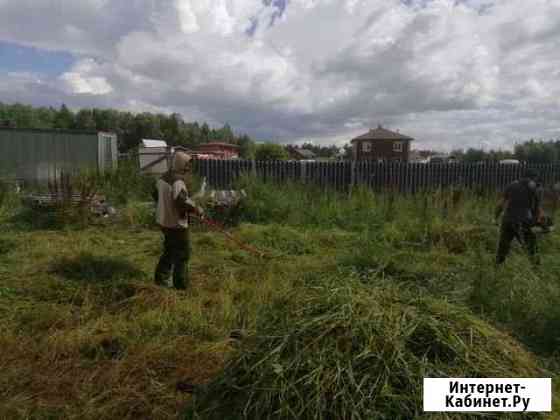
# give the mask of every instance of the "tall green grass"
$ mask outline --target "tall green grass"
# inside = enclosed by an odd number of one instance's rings
[[[471,224],[486,224],[490,222],[492,201],[471,191],[463,191],[459,192],[451,190],[429,191],[413,195],[403,195],[393,192],[376,193],[363,186],[356,187],[349,193],[336,191],[298,183],[290,183],[280,184],[263,182],[251,177],[243,177],[238,180],[236,187],[245,190],[248,195],[243,208],[243,220],[252,223],[280,223],[298,226],[329,228],[338,228],[356,231],[379,228],[388,223],[407,223],[413,221],[424,230],[439,221],[461,223],[467,221]]]

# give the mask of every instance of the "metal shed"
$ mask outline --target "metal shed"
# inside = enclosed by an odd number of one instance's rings
[[[65,130],[30,129],[0,128],[0,178],[20,180],[28,182],[44,182],[58,175],[63,171],[69,172],[84,169],[95,169],[101,172],[107,169],[116,168],[118,163],[117,140],[116,134],[105,132],[89,132]]]

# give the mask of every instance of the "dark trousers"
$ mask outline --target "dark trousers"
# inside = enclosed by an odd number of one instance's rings
[[[520,244],[525,247],[533,264],[539,265],[539,259],[537,253],[537,239],[535,234],[528,223],[504,220],[501,226],[500,236],[496,260],[496,264],[502,264],[509,253],[513,239],[517,239]]]
[[[166,284],[168,278],[172,270],[173,278],[173,286],[177,289],[186,289],[189,283],[188,274],[188,262],[191,252],[189,230],[182,228],[162,228],[162,232],[164,236],[164,248],[155,272],[155,283],[162,285]]]

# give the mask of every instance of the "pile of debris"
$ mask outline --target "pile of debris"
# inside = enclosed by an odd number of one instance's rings
[[[106,200],[105,196],[96,194],[90,196],[79,194],[40,193],[27,193],[22,196],[22,200],[23,204],[35,210],[48,211],[64,208],[88,208],[91,213],[97,216],[104,217],[108,217],[116,214],[116,210]]]
[[[227,225],[233,225],[237,224],[241,210],[241,205],[244,199],[247,198],[247,193],[243,190],[209,190],[206,179],[205,178],[199,191],[192,197],[196,203],[206,209],[207,213],[214,219],[219,221]]]
[[[107,217],[116,214],[115,209],[107,202],[106,197],[97,193],[97,186],[95,177],[85,175],[81,176],[77,176],[69,173],[61,173],[57,176],[49,180],[47,186],[47,192],[38,192],[22,193],[22,200],[23,204],[35,210],[44,211],[58,211],[64,213],[75,210],[79,210],[82,215],[88,213],[99,216]]]
[[[248,196],[244,190],[237,191],[235,190],[207,190],[207,181],[205,177],[200,189],[193,197],[194,200],[199,203],[203,203],[210,208],[230,208],[239,205],[242,200]]]

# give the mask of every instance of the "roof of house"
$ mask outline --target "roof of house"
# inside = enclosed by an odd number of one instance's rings
[[[352,142],[359,140],[414,140],[413,138],[402,134],[398,132],[394,132],[386,129],[379,125],[376,129],[372,129],[367,133],[353,139]]]
[[[202,144],[198,147],[199,149],[203,148],[214,147],[223,147],[228,148],[239,149],[239,146],[233,144],[221,142],[211,142],[203,144]]]
[[[293,151],[302,157],[308,159],[314,159],[316,156],[314,152],[310,150],[306,149],[293,149]]]
[[[193,154],[195,153],[193,150],[180,145],[176,146],[174,146],[171,148],[173,153],[179,151],[184,152],[188,154]]]
[[[166,141],[162,140],[146,139],[142,139],[141,142],[143,147],[148,148],[165,148],[168,146],[167,145]]]

